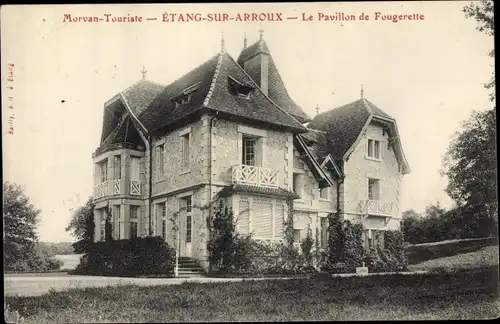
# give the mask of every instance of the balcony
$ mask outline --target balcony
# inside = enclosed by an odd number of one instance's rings
[[[108,181],[104,181],[106,182],[103,182],[94,186],[94,199],[100,198],[106,196],[108,192]]]
[[[112,180],[103,182],[94,186],[94,199],[97,199],[103,197],[115,195],[129,195],[138,196],[142,195],[142,182],[138,180],[126,179],[114,179]]]
[[[262,167],[258,167],[246,165],[236,165],[232,167],[232,182],[234,183],[258,185],[256,186],[277,188],[279,186],[278,175],[279,174],[278,170],[271,169]]]
[[[394,203],[392,202],[385,202],[377,200],[364,200],[366,201],[361,201],[359,205],[360,207],[360,212],[364,214],[370,215],[374,215],[389,216],[392,212],[394,207]]]

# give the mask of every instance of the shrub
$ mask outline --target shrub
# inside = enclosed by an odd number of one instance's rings
[[[82,256],[80,263],[76,269],[70,273],[79,274],[110,276],[132,276],[155,275],[172,275],[175,267],[175,250],[169,246],[161,237],[146,237],[127,240],[116,240],[104,242],[96,242],[89,246],[89,251]]]
[[[308,228],[306,237],[304,239],[300,244],[302,254],[305,260],[305,264],[308,268],[312,268],[313,266],[313,255],[312,250],[314,243],[314,241],[312,237],[312,232],[310,228]]]

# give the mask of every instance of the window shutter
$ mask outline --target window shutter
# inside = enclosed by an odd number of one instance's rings
[[[280,202],[278,202],[275,207],[275,217],[274,221],[275,223],[275,237],[278,238],[283,238],[284,234],[283,235],[284,217],[285,211],[284,204]]]
[[[249,201],[248,197],[240,197],[239,206],[239,213],[237,219],[237,230],[240,234],[244,235],[249,234]]]
[[[272,239],[272,202],[270,199],[262,198],[253,198],[252,213],[252,221],[255,237],[261,239]]]

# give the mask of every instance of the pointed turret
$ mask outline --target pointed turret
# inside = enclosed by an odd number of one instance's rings
[[[263,29],[259,30],[260,36],[257,42],[243,49],[238,58],[238,63],[270,99],[300,122],[304,123],[312,119],[295,103],[288,93],[274,62],[263,36]]]

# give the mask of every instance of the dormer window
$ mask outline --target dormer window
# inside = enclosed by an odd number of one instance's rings
[[[254,89],[254,87],[248,84],[245,84],[237,80],[230,76],[228,78],[228,91],[233,95],[247,99],[250,99],[250,95],[251,93]]]
[[[177,107],[180,105],[189,103],[191,101],[193,93],[198,89],[201,83],[202,82],[198,82],[194,84],[187,87],[179,93],[171,98],[170,100],[174,102],[175,103],[175,107]]]

